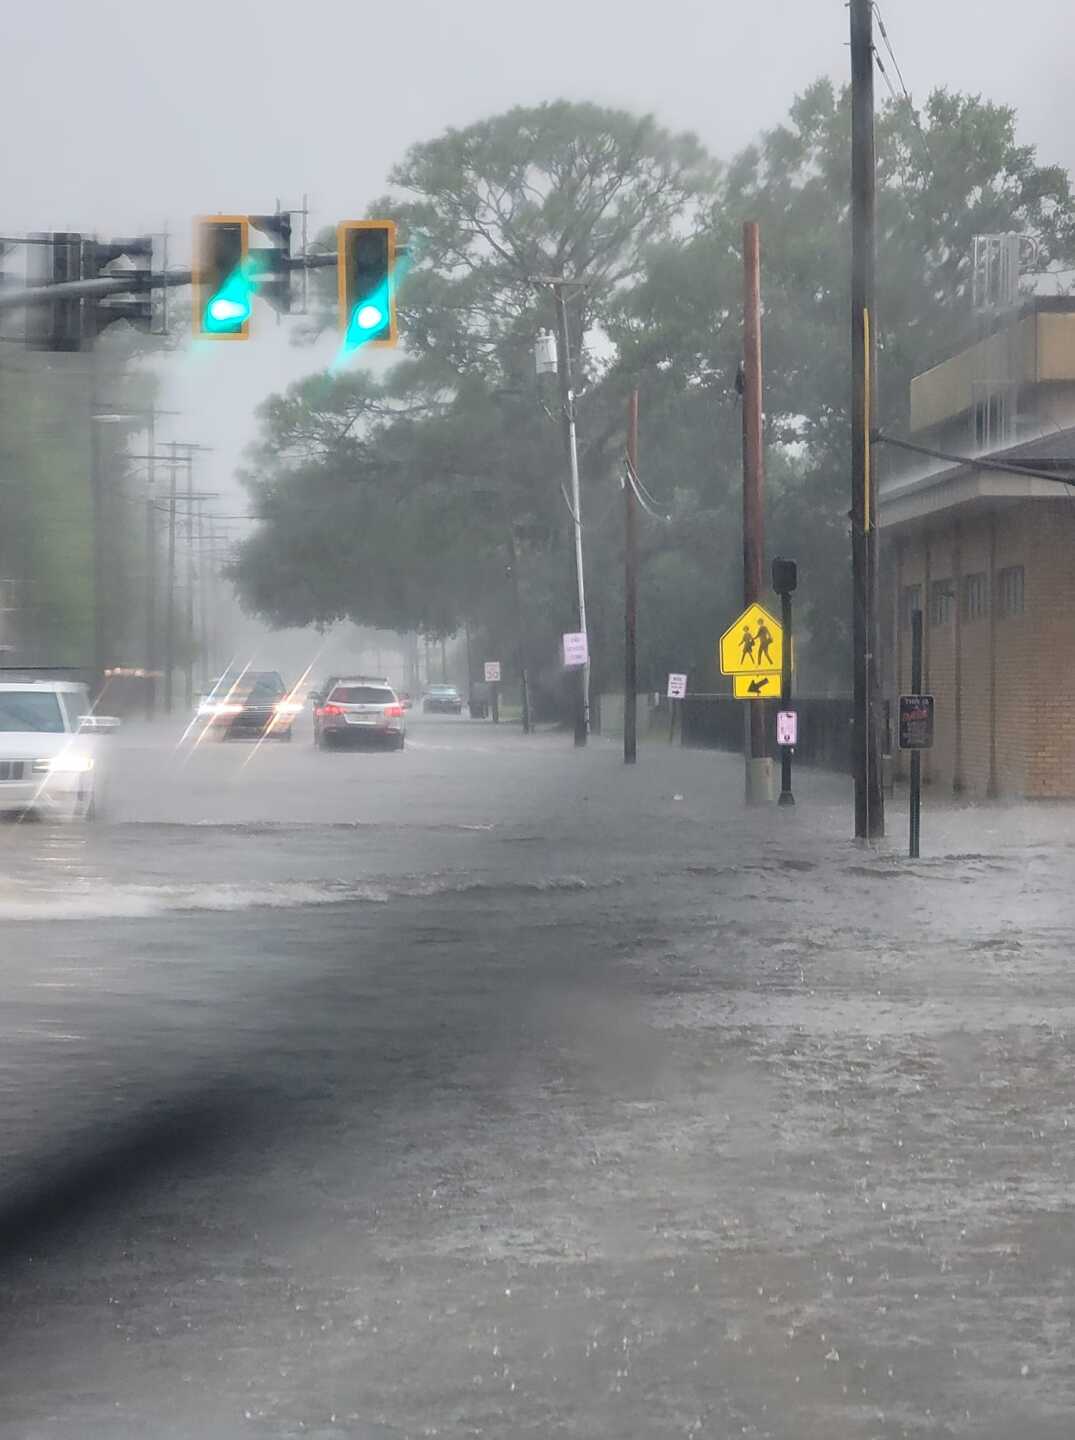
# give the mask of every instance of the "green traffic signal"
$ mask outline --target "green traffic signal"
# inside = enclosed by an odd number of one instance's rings
[[[337,230],[337,260],[339,295],[339,317],[342,336],[340,355],[344,359],[360,347],[370,345],[395,345],[396,338],[394,280],[395,254],[395,224],[391,221],[354,221],[341,223]]]
[[[251,284],[241,266],[228,277],[223,287],[212,296],[205,308],[202,324],[204,329],[215,334],[236,333],[249,320],[251,312]]]
[[[258,272],[249,250],[249,223],[245,216],[213,216],[201,218],[195,222],[194,245],[194,334],[203,338],[218,340],[244,340],[248,337],[253,292]]]

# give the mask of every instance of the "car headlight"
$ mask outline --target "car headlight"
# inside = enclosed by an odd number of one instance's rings
[[[40,759],[33,762],[32,769],[34,773],[55,774],[77,774],[86,773],[94,769],[94,758],[84,754],[73,752],[64,752],[49,759]]]
[[[293,701],[287,701],[283,702],[278,702],[274,707],[277,714],[294,715],[301,713],[304,707],[302,703]]]
[[[242,712],[242,705],[235,703],[205,702],[199,706],[198,715],[211,716],[220,716],[237,715]]]

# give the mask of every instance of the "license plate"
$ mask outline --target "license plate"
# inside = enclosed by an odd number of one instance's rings
[[[351,714],[346,714],[345,719],[347,724],[356,725],[373,725],[377,723],[377,717]]]

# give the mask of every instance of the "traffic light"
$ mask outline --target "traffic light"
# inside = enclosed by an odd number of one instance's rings
[[[248,217],[251,225],[270,239],[271,245],[250,252],[249,258],[257,294],[268,302],[281,314],[289,314],[291,305],[291,279],[288,263],[291,257],[291,243],[292,225],[290,212],[278,212],[270,215],[252,215]]]
[[[248,338],[253,295],[256,282],[249,259],[249,222],[246,216],[213,216],[196,219],[194,227],[193,300],[193,332],[195,337],[217,340],[244,340]]]
[[[83,236],[77,232],[37,233],[29,237],[27,279],[31,286],[67,283],[82,279]],[[26,342],[32,348],[53,351],[80,351],[82,344],[82,301],[78,298],[64,298],[28,308],[26,312]]]
[[[394,346],[397,340],[394,277],[396,250],[396,224],[389,220],[341,222],[337,228],[337,262],[339,297],[339,322],[342,335],[342,353],[348,354],[365,345]]]
[[[153,236],[141,236],[104,242],[88,239],[83,242],[82,261],[82,279],[121,278],[128,274],[150,275],[153,259]],[[144,331],[151,330],[153,317],[153,300],[150,291],[139,291],[137,296],[106,297],[99,299],[88,297],[83,300],[83,338],[87,348],[91,346],[94,338],[109,325],[121,319]],[[111,268],[120,260],[128,262],[124,269]]]

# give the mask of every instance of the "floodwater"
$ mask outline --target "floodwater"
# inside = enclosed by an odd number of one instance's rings
[[[176,745],[176,731],[133,726],[118,740],[105,819],[98,826],[0,826],[0,919],[3,923],[0,1431],[4,1436],[770,1436],[785,1440],[918,1436],[1067,1437],[1075,1404],[1071,1351],[1073,1120],[1070,822],[1060,808],[925,810],[922,861],[902,856],[903,815],[891,815],[892,841],[874,852],[852,845],[846,781],[799,774],[795,811],[744,811],[741,760],[651,743],[628,772],[609,740],[576,752],[567,736],[418,716],[403,753],[316,753],[300,725],[294,743]]]

